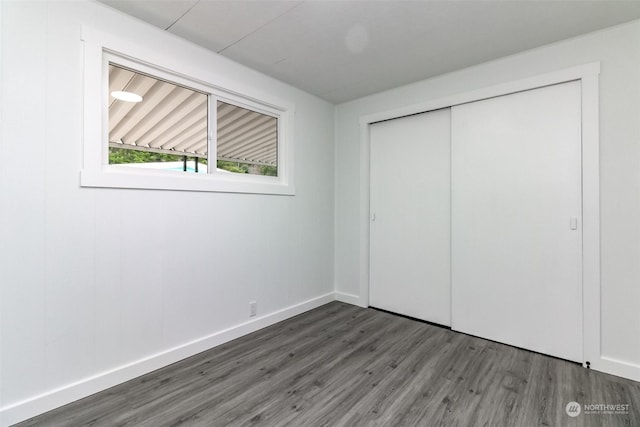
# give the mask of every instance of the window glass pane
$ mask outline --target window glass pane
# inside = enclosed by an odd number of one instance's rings
[[[118,164],[136,167],[193,172],[206,173],[208,120],[207,102],[208,98],[206,94],[111,63],[109,63],[109,164]]]
[[[230,172],[272,176],[277,176],[278,152],[278,118],[243,108],[220,101],[217,102],[217,169]]]

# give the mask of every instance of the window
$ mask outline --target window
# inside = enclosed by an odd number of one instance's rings
[[[108,136],[108,164],[119,164],[129,166],[198,173],[206,173],[208,145],[208,95],[204,93],[147,75],[110,62],[109,67]]]
[[[217,101],[217,168],[234,172],[273,176],[277,176],[277,155],[278,127],[277,118],[220,101]]]
[[[289,138],[293,107],[285,103],[268,102],[208,82],[212,75],[208,70],[192,73],[199,61],[189,58],[181,58],[177,52],[165,63],[144,57],[154,51],[127,52],[131,49],[122,41],[109,41],[109,37],[83,27],[85,46],[85,162],[80,185],[92,187],[105,187],[282,194],[293,194],[292,175],[292,149]],[[123,50],[112,49],[111,44]]]

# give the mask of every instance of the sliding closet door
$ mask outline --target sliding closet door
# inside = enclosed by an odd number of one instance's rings
[[[445,109],[373,124],[370,127],[371,156],[370,301],[371,306],[445,325],[450,325],[450,109]]]
[[[581,276],[581,120],[580,83],[571,82],[454,107],[452,114],[452,327],[456,330],[575,361],[582,361]]]

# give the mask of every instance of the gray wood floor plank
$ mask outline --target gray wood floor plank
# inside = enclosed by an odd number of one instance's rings
[[[585,369],[576,364],[504,345],[387,313],[334,302],[259,331],[19,424],[25,426],[261,426],[395,426],[640,426],[640,383]],[[583,403],[617,403],[630,405],[628,414],[583,414],[573,419],[566,414],[565,405],[572,400]]]

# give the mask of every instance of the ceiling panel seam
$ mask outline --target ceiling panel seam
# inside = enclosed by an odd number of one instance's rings
[[[226,50],[232,47],[243,40],[252,35],[258,32],[267,26],[284,16],[288,14],[295,9],[300,6],[305,2],[300,0],[296,5],[285,11],[279,15],[270,20],[254,30],[243,36],[237,40],[217,51],[218,54],[222,54]]]
[[[196,0],[196,2],[188,9],[181,15],[172,22],[169,26],[165,28],[165,31],[167,31],[171,28],[186,15],[198,4],[200,3],[200,0]]]

